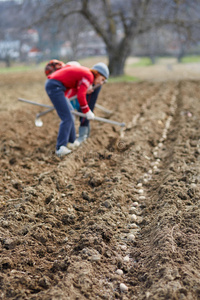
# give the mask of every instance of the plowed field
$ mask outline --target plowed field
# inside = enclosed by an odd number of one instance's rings
[[[36,300],[75,299],[124,299],[142,300],[181,299],[189,300],[200,299],[200,129],[200,81],[194,80],[105,84],[99,96],[98,103],[113,111],[112,120],[126,123],[124,130],[117,126],[93,121],[91,125],[91,135],[87,142],[71,154],[61,159],[54,155],[59,119],[54,111],[43,117],[44,127],[35,127],[34,120],[39,107],[17,101],[19,97],[46,104],[51,104],[44,92],[45,79],[42,72],[31,73],[0,75],[1,94],[0,99],[0,135],[1,139],[0,150],[1,160],[0,177],[1,181],[0,212],[0,299],[32,299]],[[95,114],[102,117],[107,116],[96,107]]]

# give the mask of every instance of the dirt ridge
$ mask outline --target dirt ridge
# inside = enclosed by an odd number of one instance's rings
[[[127,127],[122,131],[117,127],[101,123],[92,123],[91,135],[87,142],[66,158],[60,159],[55,156],[55,144],[59,120],[55,113],[45,116],[43,128],[34,128],[35,108],[15,107],[6,106],[3,98],[3,109],[1,113],[1,146],[0,151],[2,167],[0,171],[2,182],[0,200],[0,242],[0,299],[134,299],[188,299],[199,299],[200,292],[199,285],[199,183],[200,179],[199,170],[200,139],[199,130],[199,81],[187,81],[175,82],[156,82],[122,83],[117,85],[109,84],[103,88],[99,103],[113,111],[112,119],[126,122]],[[28,94],[32,92],[33,98],[43,91],[37,82],[37,91],[28,89],[23,91],[23,96],[29,99]],[[12,90],[8,99],[13,99]],[[19,75],[21,83],[23,86],[23,78]],[[26,83],[32,79],[26,76]],[[5,89],[8,82],[8,78],[5,82]],[[19,80],[17,84],[20,91]]]

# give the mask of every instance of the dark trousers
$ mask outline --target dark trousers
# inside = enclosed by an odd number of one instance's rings
[[[72,105],[70,104],[69,100],[66,100],[65,95],[65,91],[66,89],[61,82],[52,79],[48,79],[46,82],[45,87],[47,93],[56,110],[58,115],[61,120],[59,128],[59,130],[57,138],[56,149],[59,149],[61,145],[62,146],[66,146],[68,142],[72,143],[75,141],[76,137],[75,125],[74,121],[74,117],[71,112],[73,109]]]
[[[98,95],[101,89],[101,86],[96,89],[92,93],[87,95],[87,100],[90,110],[93,111],[97,100]],[[80,117],[80,126],[84,126],[83,127],[87,126],[87,127],[89,126],[89,122],[91,122],[87,119],[82,117]],[[81,111],[80,107],[78,111],[81,112]]]

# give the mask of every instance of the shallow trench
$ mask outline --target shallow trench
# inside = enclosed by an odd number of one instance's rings
[[[176,100],[172,105],[176,109],[171,109],[174,113],[166,138],[158,154],[161,162],[159,173],[152,176],[150,185],[146,190],[145,208],[143,211],[143,225],[140,232],[140,238],[137,240],[141,253],[136,252],[139,267],[132,272],[135,275],[141,272],[141,286],[135,299],[199,299],[199,241],[199,180],[199,147],[198,112],[199,114],[197,99],[193,98],[193,102],[188,102],[188,91],[196,88],[194,83],[180,83],[176,92]],[[133,247],[132,254],[135,257],[135,250]]]

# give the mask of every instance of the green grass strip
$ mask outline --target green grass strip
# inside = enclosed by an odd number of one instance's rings
[[[118,76],[114,77],[110,76],[112,77],[109,77],[108,81],[109,83],[113,83],[128,82],[135,82],[140,80],[136,77],[135,77],[128,75],[121,75],[123,76]]]
[[[143,67],[152,65],[152,62],[150,58],[148,57],[141,57],[143,58],[139,58],[141,59],[136,63],[131,64],[129,67],[131,66],[132,67]]]
[[[181,60],[182,63],[193,63],[197,62],[200,63],[200,56],[198,55],[193,55],[191,56],[184,56]]]

